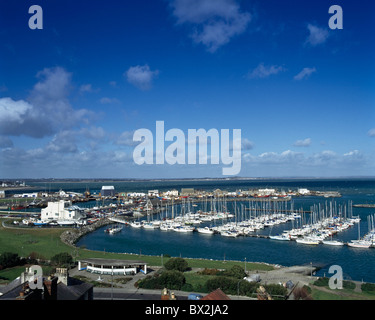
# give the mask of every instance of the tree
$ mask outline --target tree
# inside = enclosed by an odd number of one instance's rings
[[[175,270],[168,270],[163,272],[159,278],[160,284],[164,287],[171,289],[180,290],[184,284],[185,284],[186,280],[182,272]]]
[[[73,264],[73,259],[71,255],[66,252],[62,252],[62,253],[57,254],[51,258],[51,264],[56,266],[63,267],[68,267]]]
[[[148,276],[144,279],[138,282],[138,286],[141,288],[150,289],[159,289],[166,288],[170,289],[179,290],[186,284],[186,280],[182,272],[175,270],[166,270],[161,273],[154,276]]]
[[[183,258],[170,258],[164,265],[164,267],[168,270],[176,270],[182,272],[183,272],[189,269],[188,264]]]
[[[229,269],[222,272],[222,275],[235,278],[238,279],[243,279],[245,276],[246,278],[246,273],[245,273],[243,268],[242,267],[238,265],[234,265]]]
[[[7,268],[13,267],[19,265],[21,260],[17,253],[8,252],[4,252],[4,253],[0,255],[0,270]]]

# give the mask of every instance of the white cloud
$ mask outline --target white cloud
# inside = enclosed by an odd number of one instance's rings
[[[254,143],[248,139],[246,138],[242,138],[241,141],[241,146],[242,150],[249,150],[253,149],[254,145]]]
[[[375,128],[373,128],[369,130],[367,134],[368,134],[369,137],[375,137]]]
[[[251,20],[251,15],[247,12],[241,12],[239,5],[236,1],[232,0],[172,0],[170,4],[173,10],[173,14],[177,19],[177,24],[187,24],[192,25],[194,30],[191,36],[194,42],[203,44],[210,52],[214,52],[220,47],[228,43],[233,37],[242,33],[246,30],[247,26]]]
[[[76,143],[76,134],[73,132],[67,130],[58,133],[54,137],[48,144],[45,149],[48,151],[59,153],[65,153],[63,154],[77,152],[78,150]]]
[[[303,153],[291,151],[292,150],[287,150],[280,153],[274,152],[265,152],[257,156],[250,155],[249,153],[244,154],[243,158],[245,163],[246,162],[260,165],[265,164],[289,164],[298,162],[302,160],[304,156]]]
[[[315,67],[311,68],[305,67],[307,68],[303,68],[301,72],[300,72],[295,76],[294,77],[295,80],[300,80],[308,78],[311,74],[317,71]]]
[[[359,150],[353,150],[344,154],[345,161],[356,162],[360,162],[365,159],[364,153],[363,155]]]
[[[93,113],[85,109],[74,109],[70,104],[68,97],[72,87],[71,82],[71,74],[59,66],[54,68],[46,68],[38,73],[37,76],[40,80],[34,86],[27,101],[32,105],[32,110],[24,120],[24,134],[35,137],[42,137],[53,134],[61,130],[68,129],[83,123],[87,123],[89,118]]]
[[[305,43],[311,46],[316,46],[320,44],[322,44],[328,39],[329,33],[327,29],[321,28],[317,26],[310,24],[308,24],[307,27],[309,31],[309,35],[306,40]]]
[[[140,89],[142,90],[146,90],[150,89],[152,84],[152,80],[159,74],[159,70],[151,71],[150,68],[147,64],[142,66],[139,65],[130,67],[124,74],[124,76],[126,76],[128,82]]]
[[[9,148],[13,147],[13,143],[10,139],[10,138],[6,136],[1,136],[0,134],[0,148]]]
[[[87,127],[80,129],[80,131],[78,133],[86,138],[98,141],[103,139],[106,138],[107,134],[106,133],[102,127],[98,127],[92,126],[91,127]]]
[[[247,78],[251,79],[258,78],[266,78],[272,75],[275,75],[286,70],[284,67],[280,66],[273,65],[271,66],[266,66],[262,63],[260,63],[255,69],[247,74]]]
[[[302,140],[297,140],[294,144],[294,146],[301,147],[307,147],[311,145],[311,138],[307,138]]]
[[[117,145],[128,146],[134,146],[140,143],[136,141],[133,141],[133,137],[134,133],[133,131],[125,131],[121,133],[121,134],[117,139],[115,142]]]
[[[327,166],[331,164],[333,163],[331,162],[336,162],[339,156],[333,151],[329,150],[325,150],[323,151],[312,155],[307,159],[306,160],[306,165],[321,166],[319,165]]]
[[[79,91],[82,93],[88,92],[92,92],[93,90],[92,85],[90,84],[83,84],[85,85],[81,85]]]
[[[118,104],[121,102],[116,98],[112,98],[104,97],[100,99],[100,103],[103,104]]]
[[[0,98],[0,132],[3,134],[11,134],[15,133],[17,127],[23,124],[26,116],[33,108],[27,101],[21,100],[15,101],[9,97],[4,98]]]
[[[307,154],[300,152],[296,152],[289,150],[278,153],[276,152],[265,152],[258,155],[253,155],[249,153],[243,153],[243,162],[261,167],[265,165],[277,165],[281,168],[290,169],[294,167],[305,168],[309,168],[313,167],[326,169],[328,167],[332,169],[344,168],[348,168],[355,163],[365,165],[367,160],[366,156],[358,150],[353,150],[343,154],[339,154],[331,150],[326,150],[311,154]]]

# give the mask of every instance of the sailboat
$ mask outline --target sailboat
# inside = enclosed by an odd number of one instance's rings
[[[122,227],[120,226],[113,226],[115,227],[111,227],[105,230],[106,233],[113,234],[120,232],[122,229]]]
[[[186,226],[178,226],[174,228],[173,227],[173,231],[179,232],[182,233],[193,232],[195,228],[194,227]]]
[[[159,225],[155,224],[152,222],[144,222],[143,224],[143,228],[146,229],[155,229],[159,228]]]
[[[208,234],[213,234],[214,232],[215,231],[208,227],[200,227],[202,228],[197,228],[197,230],[199,233]]]
[[[138,221],[134,221],[129,224],[131,227],[137,228],[141,228],[143,224],[142,222]]]
[[[298,243],[310,245],[318,245],[319,243],[319,241],[318,240],[314,240],[310,239],[303,237],[305,238],[297,238],[295,241]]]
[[[290,236],[289,236],[285,234],[280,234],[282,235],[277,235],[271,236],[270,234],[269,238],[273,240],[289,241],[290,240]]]
[[[349,245],[348,246],[356,248],[369,248],[372,244],[372,242],[371,241],[363,240],[353,240],[347,244]]]
[[[322,243],[325,244],[335,246],[343,246],[344,244],[344,242],[336,240],[334,240],[332,239],[332,235],[331,233],[330,240],[322,240]]]
[[[329,240],[323,240],[322,243],[325,244],[335,246],[343,246],[344,244],[344,242],[336,240],[332,240],[333,239]]]
[[[372,241],[361,239],[360,238],[360,223],[358,223],[358,240],[350,240],[352,241],[348,243],[348,246],[356,248],[368,248],[372,245]]]

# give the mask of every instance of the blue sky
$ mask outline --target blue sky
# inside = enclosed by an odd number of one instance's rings
[[[154,132],[156,121],[164,121],[166,130],[178,127],[187,134],[187,129],[242,129],[242,163],[240,177],[316,176],[323,177],[340,176],[375,175],[375,17],[374,1],[283,1],[195,0],[113,1],[27,1],[17,0],[0,3],[0,177],[7,178],[161,178],[222,177],[222,165],[135,165],[132,155],[135,145],[132,139],[135,129],[146,128]],[[43,30],[32,30],[28,27],[29,7],[35,3],[43,8]],[[343,8],[343,29],[330,30],[328,8],[335,3]]]

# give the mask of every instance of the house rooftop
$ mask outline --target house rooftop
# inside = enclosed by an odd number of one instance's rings
[[[201,300],[232,300],[219,288],[214,291],[203,297]]]

